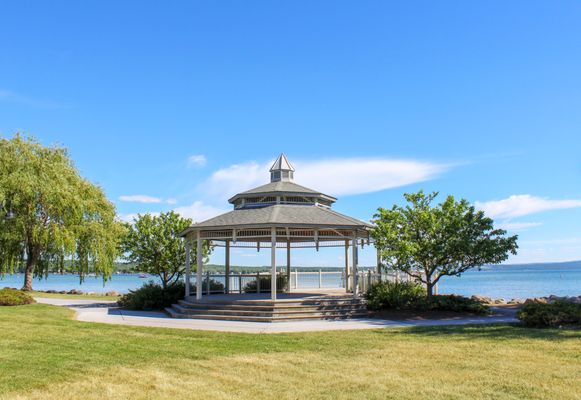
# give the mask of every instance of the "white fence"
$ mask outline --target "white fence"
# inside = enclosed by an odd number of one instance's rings
[[[229,285],[226,285],[226,278],[225,274],[210,274],[209,272],[205,274],[203,282],[203,294],[220,293],[224,293],[227,286],[229,293],[258,292],[270,292],[270,272],[265,272],[250,274],[242,274],[232,273],[229,278]],[[334,288],[338,289],[352,286],[351,280],[351,276],[346,276],[345,271],[325,271],[321,269],[318,271],[300,271],[296,269],[291,271],[290,278],[290,287],[291,291],[303,289],[330,289]],[[399,272],[384,273],[380,274],[370,270],[358,272],[357,281],[360,292],[366,292],[372,284],[381,281],[410,281],[413,279],[409,275]],[[277,279],[277,287],[286,286],[286,273],[279,273]],[[196,278],[194,274],[191,284],[195,287]],[[218,282],[222,286],[218,288],[211,281]]]

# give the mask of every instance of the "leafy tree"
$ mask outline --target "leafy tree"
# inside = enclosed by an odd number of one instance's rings
[[[185,245],[179,234],[192,224],[191,220],[180,217],[177,213],[171,211],[155,216],[148,214],[140,214],[134,220],[133,225],[127,224],[128,232],[124,239],[123,248],[126,254],[125,258],[129,261],[137,264],[138,270],[159,276],[164,290],[172,283],[181,278],[185,271]],[[191,250],[192,267],[195,268],[197,261],[196,249],[194,245]],[[210,247],[205,243],[203,247],[203,256],[206,262],[211,251]]]
[[[383,265],[389,269],[402,271],[426,285],[428,298],[432,296],[434,285],[444,276],[458,276],[467,270],[487,264],[498,264],[507,259],[510,254],[516,254],[517,244],[517,236],[506,236],[506,231],[493,228],[493,220],[485,216],[482,211],[478,211],[465,200],[456,201],[453,196],[448,196],[445,201],[437,205],[431,205],[438,193],[425,194],[421,192],[403,195],[409,204],[404,207],[395,205],[390,209],[379,208],[374,217],[375,228],[372,234]]]
[[[44,147],[33,139],[25,139],[17,134],[11,139],[0,138],[0,274],[12,273],[24,264],[25,276],[23,290],[31,291],[33,276],[46,276],[51,266],[62,266],[69,257],[82,280],[85,274],[92,271],[107,279],[113,271],[114,261],[118,254],[119,237],[122,233],[122,226],[115,221],[115,207],[107,199],[102,189],[81,177],[65,149],[61,147]]]

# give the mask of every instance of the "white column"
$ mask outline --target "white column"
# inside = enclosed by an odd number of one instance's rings
[[[345,287],[347,294],[349,291],[349,280],[350,276],[349,271],[349,240],[345,240]]]
[[[357,266],[358,262],[357,257],[357,239],[356,232],[354,232],[354,234],[352,242],[352,265],[352,287],[353,297],[356,298],[358,294],[357,279]]]
[[[225,290],[226,294],[230,294],[230,241],[226,239],[225,248]]]
[[[276,229],[274,226],[271,230],[271,299],[276,301]]]
[[[290,293],[291,291],[291,246],[290,239],[288,239],[287,242],[287,282],[288,280],[287,292]]]
[[[191,244],[188,237],[186,235],[185,242],[185,250],[186,254],[185,265],[185,295],[186,301],[190,295],[190,287],[191,275],[190,256]]]
[[[196,294],[196,299],[201,301],[202,295],[202,289],[203,257],[202,244],[201,233],[199,230],[197,233],[197,250],[196,254],[197,264],[197,271]]]

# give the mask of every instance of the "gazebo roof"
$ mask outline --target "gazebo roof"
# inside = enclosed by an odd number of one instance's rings
[[[335,197],[327,195],[315,190],[302,186],[290,181],[275,181],[240,193],[227,200],[231,203],[233,203],[238,199],[244,197],[248,197],[248,195],[289,195],[294,196],[307,195],[321,197],[325,198],[332,202],[337,200]]]
[[[257,208],[237,209],[218,216],[192,226],[193,229],[200,228],[214,228],[247,227],[262,226],[266,227],[277,226],[300,227],[305,226],[316,227],[356,228],[363,229],[373,227],[370,224],[323,207],[304,205],[274,205]]]
[[[337,199],[333,197],[297,184],[292,181],[294,177],[294,169],[283,153],[277,159],[270,170],[271,174],[271,182],[235,195],[228,201],[234,205],[234,210],[193,225],[181,233],[183,237],[194,231],[208,231],[271,228],[307,228],[314,232],[320,229],[334,230],[349,230],[359,232],[368,237],[368,232],[372,225],[368,223],[331,210],[331,206]]]

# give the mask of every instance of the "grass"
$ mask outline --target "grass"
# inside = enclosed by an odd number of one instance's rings
[[[84,323],[72,320],[72,313],[68,309],[39,304],[0,308],[0,399],[171,399],[175,398],[254,399],[418,399],[580,399],[581,386],[581,331],[539,330],[507,325],[417,328],[265,335],[191,331]]]
[[[103,294],[88,295],[86,294],[72,294],[50,293],[33,291],[29,293],[32,297],[47,298],[72,299],[100,300],[118,301],[119,296],[106,296]]]

